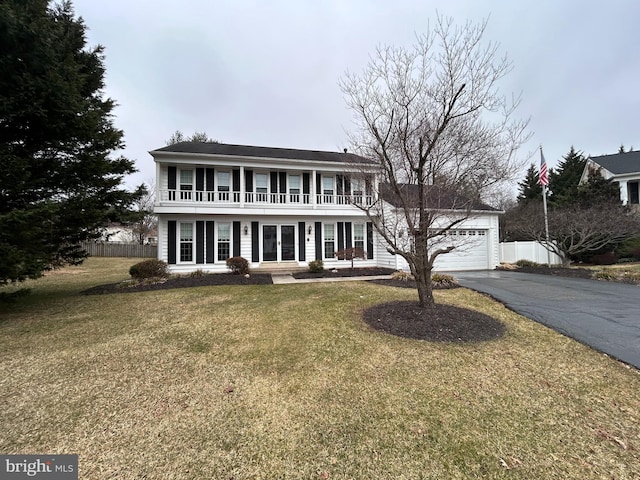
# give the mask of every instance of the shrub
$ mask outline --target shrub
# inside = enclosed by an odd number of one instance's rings
[[[624,283],[628,283],[637,285],[640,284],[640,272],[634,271],[625,271],[622,276],[622,280]]]
[[[534,268],[541,267],[542,265],[536,262],[524,259],[521,259],[515,262],[518,267],[529,267]]]
[[[318,273],[323,271],[324,269],[323,261],[321,260],[315,260],[310,262],[309,263],[309,271],[312,273]]]
[[[613,270],[609,269],[603,269],[603,270],[596,272],[592,277],[599,280],[614,281],[618,278],[616,274]]]
[[[432,284],[434,288],[452,288],[460,286],[457,281],[453,276],[446,274],[436,273],[432,273]]]
[[[154,278],[165,278],[169,276],[168,266],[166,262],[156,259],[148,259],[130,266],[129,273],[133,279],[140,280]]]
[[[226,264],[233,274],[249,274],[249,262],[244,258],[240,256],[231,257],[226,259]]]
[[[203,277],[207,275],[208,274],[201,269],[197,269],[196,271],[190,272],[188,276],[192,278],[198,278]]]
[[[616,253],[612,252],[601,253],[601,254],[594,255],[590,258],[590,262],[596,265],[612,265],[616,263],[618,259]]]
[[[401,271],[397,271],[392,274],[391,278],[394,280],[404,281],[408,282],[409,281],[413,281],[414,279],[413,275],[409,272]]]

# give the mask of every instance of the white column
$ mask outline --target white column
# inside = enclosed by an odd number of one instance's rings
[[[619,183],[620,193],[620,198],[624,206],[628,204],[628,188],[627,181],[625,180],[619,180],[618,183]]]

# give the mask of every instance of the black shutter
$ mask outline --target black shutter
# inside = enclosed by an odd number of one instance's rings
[[[351,193],[351,185],[350,178],[349,176],[345,176],[344,179],[344,191],[346,195],[350,195]]]
[[[365,179],[365,193],[367,196],[372,195],[372,181],[370,176],[367,176]]]
[[[350,222],[345,222],[345,248],[348,249],[352,248],[352,223]]]
[[[237,221],[233,221],[233,257],[240,256],[241,222]]]
[[[322,252],[322,222],[315,222],[315,242],[316,260],[322,260],[323,257]]]
[[[240,190],[240,170],[235,168],[232,172],[233,179],[233,183],[232,187],[234,192],[239,192]]]
[[[340,196],[344,194],[343,183],[343,176],[341,175],[336,175],[336,194]]]
[[[274,194],[279,192],[278,191],[277,186],[278,176],[278,172],[270,172],[270,193]]]
[[[174,166],[169,166],[168,169],[168,189],[173,190],[175,190],[177,181],[176,179],[177,175],[177,168]]]
[[[321,177],[320,173],[317,173],[316,176],[316,194],[319,195],[323,193],[321,190]]]
[[[212,168],[207,168],[206,171],[206,191],[214,191],[214,169]]]
[[[306,229],[305,222],[298,222],[298,238],[299,236],[298,247],[299,251],[298,258],[299,261],[305,261],[306,259],[305,251],[306,247],[305,248]]]
[[[176,221],[171,219],[168,223],[167,243],[168,247],[168,264],[176,264]],[[173,167],[173,168],[175,172],[175,167]]]
[[[214,221],[206,221],[206,263],[215,263],[214,253],[215,249],[214,248]]]
[[[344,222],[337,222],[337,236],[338,241],[337,250],[339,251],[344,249]]]
[[[199,191],[204,191],[204,187],[205,173],[204,168],[196,168],[196,190]]]
[[[205,260],[205,254],[204,237],[205,239],[204,230],[204,221],[196,221],[196,233],[195,237],[196,243],[196,264],[204,264]]]
[[[373,259],[373,227],[372,222],[367,222],[366,226],[367,244],[367,259]]]
[[[245,170],[245,191],[250,193],[253,192],[253,171],[251,170]]]
[[[252,248],[252,262],[259,262],[259,222],[251,222]]]
[[[286,172],[279,172],[279,193],[286,193],[287,181],[287,176]]]
[[[306,195],[310,195],[310,174],[306,172],[304,173],[303,174],[303,189],[304,201],[305,203],[309,203],[309,199]]]

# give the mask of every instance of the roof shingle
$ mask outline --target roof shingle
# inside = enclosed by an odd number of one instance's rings
[[[632,151],[628,152],[594,157],[591,157],[591,160],[601,166],[615,175],[634,173],[640,173],[640,151]]]

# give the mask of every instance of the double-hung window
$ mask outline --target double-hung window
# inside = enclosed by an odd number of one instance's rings
[[[255,173],[256,200],[260,202],[266,202],[268,197],[268,175],[264,173]]]
[[[217,186],[218,196],[219,200],[224,201],[229,201],[230,181],[230,173],[227,171],[218,171],[217,174]]]
[[[330,176],[322,176],[322,185],[323,203],[333,203],[334,187],[334,177]]]
[[[180,183],[179,187],[180,191],[180,200],[191,200],[192,196],[193,186],[193,170],[182,170],[181,168],[179,178],[180,176]]]
[[[354,248],[363,252],[365,251],[365,233],[364,224],[353,224],[353,230]]]
[[[231,230],[229,223],[218,223],[218,235],[217,246],[218,254],[217,256],[219,261],[223,261],[230,257]]]
[[[300,203],[300,175],[289,175],[289,201],[292,203]]]
[[[324,224],[324,258],[334,258],[335,252],[335,228],[334,224]]]
[[[189,262],[193,261],[193,242],[194,238],[193,231],[193,223],[180,223],[180,240],[179,244],[180,252],[180,262]]]

